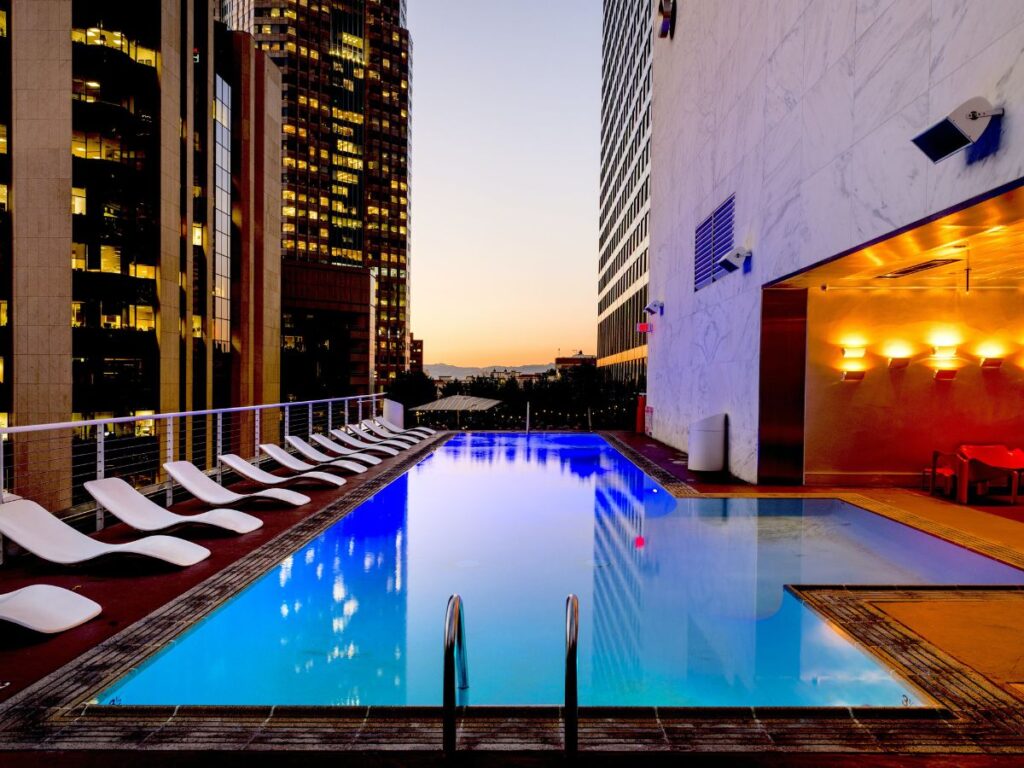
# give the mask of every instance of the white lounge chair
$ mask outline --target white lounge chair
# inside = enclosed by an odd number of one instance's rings
[[[393,433],[368,418],[359,424],[361,428],[383,439],[402,440],[410,441],[414,444],[421,442],[425,437],[407,433],[399,434]]]
[[[368,471],[366,466],[350,460],[334,458],[318,450],[300,437],[292,435],[286,437],[286,441],[301,455],[307,460],[324,466],[322,468],[344,469],[356,474],[360,474]]]
[[[85,482],[84,487],[99,504],[117,518],[131,527],[143,531],[157,531],[181,525],[192,524],[206,525],[231,531],[240,534],[248,533],[258,529],[263,525],[263,520],[233,509],[215,509],[194,515],[181,515],[165,509],[134,489],[131,485],[119,478],[104,478]]]
[[[31,500],[23,499],[0,505],[0,534],[6,536],[26,550],[45,560],[60,564],[76,564],[110,554],[120,553],[147,556],[179,566],[190,566],[210,556],[210,550],[187,540],[163,535],[149,536],[128,543],[112,544],[98,541],[74,529]]]
[[[70,590],[50,585],[32,585],[4,594],[0,594],[0,619],[13,623],[37,632],[49,634],[61,632],[80,625],[99,615],[102,609],[99,604]]]
[[[257,484],[269,487],[291,485],[297,483],[317,483],[337,488],[345,484],[344,479],[332,474],[315,470],[287,476],[274,475],[248,462],[234,454],[219,455],[219,460],[239,475]]]
[[[323,435],[314,432],[310,437],[313,442],[318,446],[339,457],[367,464],[369,466],[380,464],[383,460],[376,456],[353,450],[330,439]]]
[[[341,469],[347,469],[347,460],[333,459],[327,463],[309,463],[298,458],[280,446],[273,444],[261,444],[260,447],[263,452],[284,468],[294,472],[307,472],[312,470],[336,468]]]
[[[410,433],[416,435],[428,436],[437,434],[437,431],[424,426],[420,426],[403,429],[382,417],[376,417],[377,423],[393,433],[400,434]]]
[[[248,501],[277,501],[297,507],[310,502],[310,497],[288,489],[270,488],[245,494],[237,493],[221,486],[188,461],[166,462],[163,466],[170,476],[190,493],[208,505],[214,507],[237,504]]]
[[[354,426],[349,424],[348,430],[358,438],[366,442],[381,442],[388,445],[400,445],[405,448],[409,448],[417,444],[419,440],[410,436],[397,436],[383,433],[381,431],[370,429],[370,425],[365,421]]]
[[[406,450],[408,446],[397,447],[380,443],[374,444],[369,442],[365,442],[360,440],[350,433],[336,428],[331,430],[331,435],[338,441],[361,451],[367,452],[374,451],[382,454],[386,456],[397,456],[402,450]]]

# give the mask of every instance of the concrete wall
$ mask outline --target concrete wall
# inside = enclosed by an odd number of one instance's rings
[[[808,293],[805,471],[807,484],[887,484],[920,485],[922,468],[930,466],[932,450],[950,451],[963,442],[1019,445],[1024,435],[1024,360],[1017,344],[1024,335],[1023,298],[1018,291],[916,292],[812,291]],[[961,366],[953,383],[936,382],[930,356],[937,333],[956,343]],[[840,381],[841,346],[852,338],[866,345],[864,379],[857,383]],[[984,372],[977,362],[990,344],[996,355],[1007,354],[1002,368]],[[897,345],[914,355],[908,368],[889,371],[888,358]]]
[[[665,310],[649,339],[648,393],[656,438],[685,449],[690,421],[724,410],[730,415],[730,470],[750,482],[757,476],[758,352],[762,285],[1024,175],[1024,4],[1016,0],[957,1],[953,0],[724,0],[717,2],[680,2],[675,39],[654,39],[651,250],[651,298],[665,301]],[[1007,107],[1001,152],[970,167],[962,154],[934,166],[909,139],[975,94]],[[736,194],[736,243],[753,249],[752,272],[732,275],[695,293],[693,287],[694,232],[696,225],[732,193]]]
[[[18,425],[66,421],[71,411],[72,352],[70,315],[72,289],[70,267],[71,237],[71,79],[70,0],[22,1],[12,4],[9,26],[12,48],[12,123],[10,135],[12,183],[9,201],[12,218],[13,250],[12,279],[13,422]],[[71,454],[71,436],[65,433],[30,433],[15,442],[14,492],[31,498],[51,509],[61,509],[70,503],[70,478],[66,470]]]

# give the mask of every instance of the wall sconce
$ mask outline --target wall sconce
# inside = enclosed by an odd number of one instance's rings
[[[860,359],[865,357],[866,350],[865,347],[842,347],[841,350],[843,359]]]
[[[935,359],[946,360],[954,360],[957,356],[957,346],[935,346],[933,349],[933,356]]]
[[[940,368],[935,370],[934,375],[935,381],[942,382],[950,382],[954,380],[958,372],[958,368]]]
[[[898,370],[908,368],[910,361],[910,357],[890,357],[888,360],[888,368],[891,370]]]
[[[1003,363],[1003,358],[999,357],[982,357],[980,363],[982,370],[996,370],[1000,369]]]
[[[855,370],[842,370],[841,380],[844,382],[859,382],[863,380],[865,375],[865,370],[861,369]]]

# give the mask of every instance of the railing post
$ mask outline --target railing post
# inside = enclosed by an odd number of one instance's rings
[[[216,418],[216,465],[217,479],[219,483],[223,483],[223,471],[221,463],[219,459],[223,452],[223,413],[217,413]]]
[[[363,400],[360,398],[357,402],[357,409],[358,423],[361,423],[363,421],[362,412]]]
[[[96,479],[103,479],[105,475],[105,425],[101,423],[96,426]],[[98,531],[103,529],[105,521],[104,507],[97,501],[96,510],[96,530]]]
[[[254,456],[254,460],[257,465],[259,465],[261,428],[261,409],[256,407],[254,415],[254,442],[253,446]]]
[[[173,417],[166,418],[166,462],[172,462],[174,459],[174,441],[173,437],[174,427],[174,422]],[[173,503],[173,481],[168,473],[166,484],[166,503],[169,508]]]
[[[347,398],[343,401],[344,403],[344,425],[346,428],[349,424],[349,408],[350,402]]]
[[[314,412],[313,411],[313,404],[314,403],[310,402],[307,407],[307,439],[311,439],[314,430],[313,427]]]
[[[327,434],[329,437],[333,427],[333,400],[327,400]]]
[[[284,407],[284,437],[286,438],[290,433],[290,406],[286,404]]]

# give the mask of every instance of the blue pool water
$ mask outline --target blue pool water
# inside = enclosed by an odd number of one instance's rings
[[[471,704],[558,704],[562,697],[565,595],[580,595],[580,703],[584,705],[810,706],[923,704],[922,697],[783,589],[785,584],[1021,584],[1024,573],[843,502],[819,499],[675,499],[596,435],[476,434],[456,437],[97,697],[107,704],[288,704],[435,705],[441,702],[442,620],[448,595],[459,591],[465,600]]]

